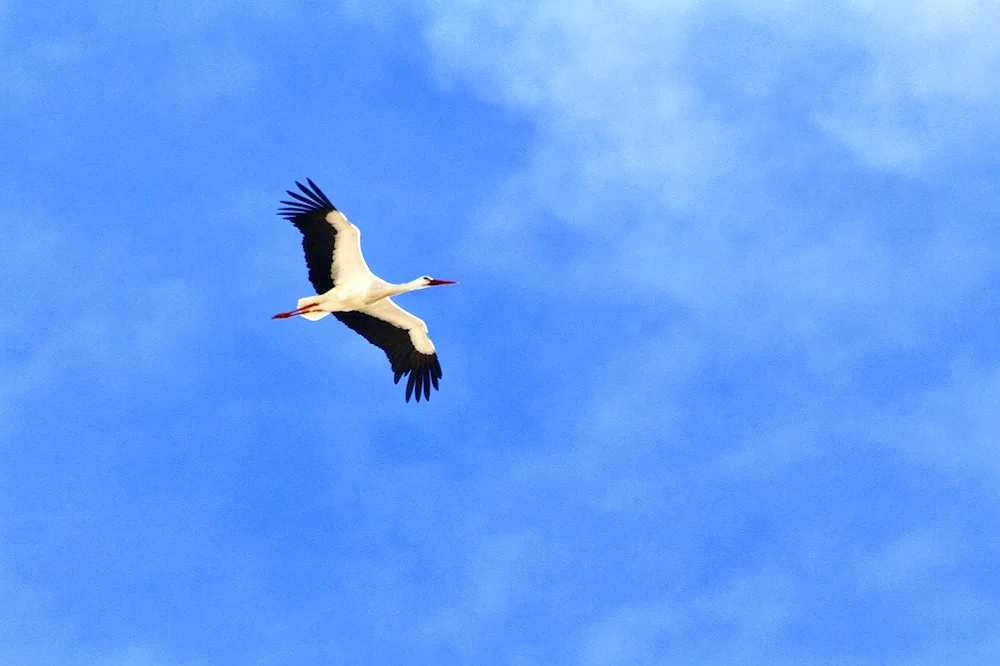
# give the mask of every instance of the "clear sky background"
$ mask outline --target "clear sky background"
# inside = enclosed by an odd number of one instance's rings
[[[1000,5],[988,2],[775,1],[481,2],[39,2],[0,1],[0,664],[162,666],[368,663],[677,664],[994,664],[1000,657],[1000,328],[997,324],[1000,184]],[[336,321],[269,320],[310,292],[297,232],[275,212],[285,189],[310,176],[362,231],[369,265],[384,278],[401,282],[426,274],[462,283],[397,299],[428,322],[445,374],[430,403],[406,404],[382,353]]]

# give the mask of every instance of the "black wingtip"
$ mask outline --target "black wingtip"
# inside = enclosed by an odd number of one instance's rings
[[[412,395],[416,379],[416,374],[411,372],[408,379],[406,389],[405,398],[407,403],[409,402]],[[419,403],[419,396],[418,401]]]
[[[301,214],[306,214],[321,210],[331,211],[337,210],[323,192],[311,179],[307,178],[308,186],[298,181],[294,181],[300,192],[286,189],[286,193],[294,200],[290,201],[284,200],[280,202],[284,207],[279,209],[279,215],[289,219]]]
[[[308,177],[306,180],[311,189],[311,194],[318,200],[331,209],[336,210],[335,206],[330,201],[318,186]],[[306,189],[299,182],[295,183],[302,189],[308,192],[310,191]]]

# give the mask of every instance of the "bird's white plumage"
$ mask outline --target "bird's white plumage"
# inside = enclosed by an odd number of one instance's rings
[[[353,224],[338,210],[333,210],[326,214],[326,221],[336,230],[338,238],[334,251],[333,262],[331,266],[331,276],[335,284],[351,282],[359,278],[370,278],[374,277],[365,260],[361,248],[360,239],[361,231]]]
[[[320,310],[318,311],[301,312],[301,316],[306,319],[312,321],[317,321],[333,313],[329,311]],[[301,309],[316,304],[318,301],[317,297],[306,297],[298,299],[297,304],[297,308]]]
[[[408,331],[411,341],[418,352],[429,355],[435,353],[435,347],[429,337],[428,328],[423,320],[398,306],[389,298],[384,298],[358,310],[364,313],[388,322],[400,328]]]

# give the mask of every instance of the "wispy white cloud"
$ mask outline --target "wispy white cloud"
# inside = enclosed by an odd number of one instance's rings
[[[553,3],[493,7],[463,3],[428,3],[427,37],[442,81],[460,81],[499,103],[512,106],[530,115],[541,127],[543,142],[531,167],[534,195],[569,221],[585,213],[591,200],[627,183],[653,191],[671,206],[691,205],[718,174],[730,150],[728,130],[704,103],[698,90],[683,78],[680,44],[695,3],[632,3],[613,6],[591,3],[571,7]],[[574,195],[579,188],[592,193],[585,202]]]
[[[998,134],[983,120],[996,114],[1000,100],[992,82],[1000,61],[1000,49],[994,37],[1000,26],[1000,10],[994,3],[969,0],[952,3],[921,2],[904,4],[888,2],[848,2],[846,18],[852,28],[851,41],[865,53],[865,64],[857,74],[830,91],[828,108],[816,110],[819,123],[874,168],[937,171],[932,164],[952,164],[975,151],[974,142],[986,139],[995,142]]]
[[[824,132],[852,147],[868,165],[910,169],[935,154],[956,149],[970,136],[990,131],[984,112],[997,103],[984,79],[997,53],[989,34],[995,11],[987,5],[966,3],[936,19],[929,5],[903,11],[884,5],[820,8],[800,2],[780,3],[763,9],[739,3],[629,3],[617,6],[540,4],[499,8],[459,2],[426,3],[427,39],[442,80],[473,88],[486,98],[522,111],[539,126],[539,140],[530,165],[511,180],[497,207],[484,214],[481,243],[494,248],[513,232],[530,234],[538,210],[603,242],[621,241],[628,251],[611,251],[626,267],[650,265],[633,257],[652,254],[671,264],[670,247],[686,257],[692,248],[727,247],[738,255],[762,233],[775,233],[774,224],[752,215],[770,200],[786,196],[769,172],[802,150],[801,138],[787,135],[788,113],[798,110],[800,123],[817,131],[806,145],[806,168],[817,168],[834,146],[823,142]],[[722,108],[696,72],[710,62],[729,79],[729,91],[772,113],[736,115]],[[725,49],[730,33],[713,33],[710,27],[725,22],[737,24],[759,53],[781,54],[753,59]],[[684,220],[676,216],[714,209],[722,202],[734,208],[719,230],[712,219]],[[807,78],[793,65],[797,57],[833,74],[827,78]],[[696,256],[701,265],[729,266],[734,256]],[[762,122],[784,132],[758,136]],[[837,69],[828,64],[838,58],[850,63]],[[514,252],[500,251],[499,261],[511,260]],[[894,88],[880,93],[878,80]],[[762,139],[788,145],[760,145]],[[753,226],[736,218],[750,216]]]

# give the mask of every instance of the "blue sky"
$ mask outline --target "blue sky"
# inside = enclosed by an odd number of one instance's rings
[[[370,9],[369,4],[176,2],[155,10],[112,3],[0,3],[0,217],[5,249],[0,279],[0,663],[159,666],[362,663],[773,664],[989,664],[999,659],[1000,340],[997,231],[1000,8],[990,3],[660,1],[492,3],[414,0]],[[310,176],[363,231],[369,265],[393,282],[428,274],[462,283],[398,299],[428,322],[445,373],[430,403],[406,404],[382,354],[337,322],[270,321],[310,292],[296,231],[275,214],[285,189]]]

